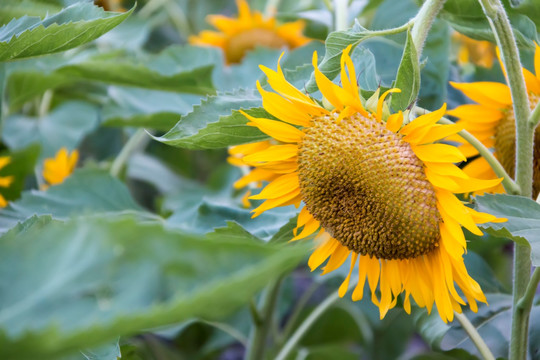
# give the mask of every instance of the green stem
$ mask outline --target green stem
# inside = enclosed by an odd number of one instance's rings
[[[247,338],[239,331],[233,327],[225,323],[208,321],[204,320],[200,320],[201,322],[209,325],[224,332],[232,337],[245,346],[247,343]]]
[[[278,8],[281,1],[282,0],[267,0],[266,6],[265,7],[264,14],[267,18],[270,17],[274,16],[277,11]]]
[[[520,58],[513,32],[504,8],[500,0],[479,0],[488,19],[497,41],[508,76],[508,81],[512,98],[516,124],[516,157],[515,178],[523,196],[531,198],[532,194],[533,160],[534,128],[529,120],[530,112],[530,106],[525,82],[521,66]],[[514,258],[513,311],[509,360],[525,360],[527,356],[529,314],[519,310],[517,303],[524,295],[530,279],[531,261],[531,251],[529,246],[515,243]]]
[[[347,30],[348,26],[347,22],[348,14],[348,0],[334,0],[335,16],[335,31],[342,31]]]
[[[302,295],[297,302],[283,330],[278,343],[282,343],[284,340],[289,338],[292,331],[302,311],[307,303],[314,293],[320,286],[321,284],[315,281]]]
[[[245,357],[246,360],[259,360],[264,358],[264,356],[268,334],[272,324],[272,319],[279,293],[281,284],[283,278],[280,278],[269,284],[262,298],[261,311],[257,311],[260,315],[260,319],[254,321]]]
[[[110,174],[115,177],[118,177],[123,168],[133,153],[144,146],[149,139],[146,132],[142,127],[134,133],[126,143],[118,155],[113,162],[110,169]]]
[[[465,315],[455,312],[455,316],[476,347],[481,355],[485,360],[495,360],[494,356],[476,329]]]
[[[502,184],[508,194],[519,194],[520,190],[516,183],[512,179],[490,150],[471,134],[465,130],[461,130],[458,134],[478,151],[485,159],[494,171],[497,176],[503,178]],[[450,125],[455,123],[444,117],[439,120],[439,124],[445,124]],[[416,106],[415,110],[418,115],[424,114],[428,111]]]
[[[533,130],[533,132],[540,121],[540,102],[539,102],[531,113],[530,117],[529,118],[529,123]]]
[[[522,298],[518,301],[517,305],[518,311],[524,312],[524,316],[528,316],[531,310],[536,291],[540,282],[540,267],[536,267],[534,271],[524,294]]]
[[[426,0],[423,4],[415,18],[415,22],[413,27],[411,31],[411,35],[417,52],[418,59],[420,59],[425,41],[433,22],[440,11],[446,0]]]
[[[304,321],[296,330],[283,347],[275,358],[275,360],[283,360],[287,359],[290,354],[294,349],[297,344],[307,332],[314,324],[325,312],[329,308],[339,299],[339,295],[337,291],[329,296],[314,309]]]
[[[48,114],[52,100],[54,94],[53,90],[50,89],[45,91],[43,95],[39,106],[38,113],[38,117],[41,118],[45,117]]]

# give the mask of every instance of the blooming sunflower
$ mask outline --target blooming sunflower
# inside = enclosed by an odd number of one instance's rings
[[[473,311],[477,311],[477,301],[486,302],[485,297],[478,283],[469,276],[463,261],[466,243],[461,226],[478,235],[482,234],[476,224],[496,220],[494,216],[469,209],[454,195],[497,185],[501,180],[478,180],[467,175],[453,163],[466,160],[464,156],[456,147],[436,142],[461,130],[460,125],[441,125],[436,123],[446,111],[444,106],[435,112],[423,115],[404,126],[402,112],[386,116],[389,107],[383,102],[388,93],[400,91],[393,89],[369,99],[365,108],[359,92],[349,46],[341,57],[341,87],[333,83],[320,72],[317,66],[317,54],[312,55],[316,81],[323,96],[336,108],[329,110],[287,82],[278,63],[277,71],[261,66],[274,92],[265,90],[257,83],[266,111],[279,120],[253,117],[246,113],[249,123],[270,136],[272,140],[234,147],[231,151],[237,164],[254,168],[234,185],[239,188],[253,182],[269,181],[260,193],[249,198],[264,201],[253,211],[255,216],[275,207],[305,203],[298,216],[293,242],[317,233],[316,246],[307,263],[313,271],[327,261],[322,274],[332,272],[350,259],[349,273],[339,289],[340,297],[347,292],[352,271],[358,265],[359,280],[352,293],[352,300],[362,300],[366,278],[371,292],[371,299],[379,307],[381,319],[395,305],[399,295],[404,292],[404,309],[410,313],[410,296],[421,307],[431,310],[434,302],[443,321],[450,321],[465,302],[456,289],[457,284]]]
[[[246,0],[237,0],[237,6],[239,10],[238,18],[231,18],[221,15],[210,15],[207,21],[220,31],[203,31],[197,36],[190,36],[189,42],[195,45],[210,46],[218,47],[222,49],[225,55],[227,64],[240,62],[246,53],[257,46],[262,46],[272,48],[281,48],[285,46],[292,49],[307,43],[310,40],[302,35],[305,24],[301,20],[278,25],[274,17],[270,17],[265,19],[261,13],[256,11],[251,11]]]
[[[44,160],[43,177],[48,185],[45,186],[45,188],[51,185],[56,185],[62,183],[67,177],[73,173],[75,167],[78,160],[79,154],[77,150],[72,151],[69,155],[67,149],[63,146],[56,154],[55,158],[49,158]]]
[[[458,123],[483,143],[486,147],[494,149],[494,154],[509,175],[513,178],[515,170],[515,141],[516,137],[515,120],[510,89],[506,84],[494,82],[457,83],[451,82],[452,86],[461,91],[478,104],[466,104],[449,111],[448,114],[459,118]],[[523,73],[525,78],[531,110],[537,105],[540,99],[540,47],[536,44],[535,61],[535,70],[536,76],[523,67]],[[468,175],[484,179],[493,179],[497,177],[488,163],[483,157],[478,157],[470,162],[464,169]],[[536,127],[534,145],[533,195],[535,199],[540,192],[540,130]],[[468,143],[459,147],[466,157],[478,156],[478,151]],[[483,190],[487,192],[504,192],[504,188],[500,184],[492,188]],[[464,142],[458,136],[451,139]]]
[[[0,187],[5,188],[9,187],[12,184],[14,180],[14,176],[0,176]],[[1,156],[0,159],[0,170],[3,168],[11,162],[11,158],[8,156]],[[3,195],[0,194],[0,207],[4,207],[7,206],[7,202]]]
[[[458,52],[457,61],[459,65],[462,65],[470,63],[487,68],[491,68],[495,58],[495,45],[488,41],[481,41],[475,40],[457,32],[453,32],[452,38],[459,48]]]

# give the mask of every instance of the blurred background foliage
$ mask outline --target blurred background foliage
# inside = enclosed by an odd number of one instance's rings
[[[291,236],[297,210],[293,207],[271,210],[252,221],[250,211],[242,205],[242,192],[231,187],[241,173],[226,162],[228,146],[266,137],[255,128],[247,127],[239,109],[255,114],[262,112],[261,100],[255,89],[255,80],[264,81],[259,63],[274,69],[282,49],[255,48],[240,63],[226,66],[220,49],[189,46],[186,39],[210,27],[205,18],[209,14],[236,15],[234,0],[104,0],[94,3],[75,0],[18,0],[0,2],[1,140],[1,155],[10,156],[12,161],[0,170],[0,176],[14,176],[12,185],[0,191],[10,204],[0,212],[0,350],[3,359],[149,359],[242,359],[261,289],[272,280],[282,282],[273,321],[268,358],[273,358],[311,311],[335,291],[344,274],[338,270],[324,279],[309,271],[305,263],[310,244],[284,245]],[[333,304],[308,330],[289,359],[475,359],[478,353],[457,322],[445,325],[438,317],[417,309],[410,317],[398,306],[381,321],[377,309],[368,301],[353,303],[347,296]],[[451,108],[468,101],[448,86],[448,81],[504,80],[497,61],[487,67],[459,60],[462,46],[455,34],[494,42],[480,7],[473,1],[448,0],[429,35],[423,57],[419,105],[432,111],[446,101]],[[468,233],[467,268],[488,295],[489,307],[482,306],[477,314],[467,313],[498,357],[507,356],[510,312],[510,243],[493,235],[478,237]],[[324,39],[333,31],[333,17],[324,0],[282,1],[276,16],[281,21],[306,20],[305,35],[313,40],[303,47],[286,51],[281,64],[289,81],[303,89],[312,73],[311,55],[315,49],[321,61],[325,53]],[[368,93],[395,81],[406,38],[404,34],[371,38],[356,48],[353,56],[362,89]],[[421,1],[370,0],[350,2],[349,21],[371,30],[401,26],[416,14]],[[532,68],[532,50],[540,20],[540,6],[533,0],[505,3],[517,36],[525,67]],[[62,148],[80,151],[77,170],[61,184],[43,190],[43,162]],[[530,348],[533,359],[540,359],[540,321],[531,321]],[[263,12],[267,1],[251,0],[250,7]],[[532,317],[538,320],[540,308],[535,306]]]

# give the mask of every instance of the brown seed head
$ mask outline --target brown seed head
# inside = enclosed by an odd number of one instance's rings
[[[494,149],[497,157],[509,175],[514,179],[515,167],[515,157],[516,135],[514,110],[511,108],[504,111],[503,117],[495,129],[495,142]],[[533,197],[537,198],[540,191],[540,128],[536,127],[534,136],[533,191]],[[540,96],[530,93],[529,100],[532,111],[540,100]]]
[[[416,156],[408,143],[402,140],[403,136],[388,130],[373,118],[367,118],[357,114],[338,123],[333,115],[313,119],[313,126],[308,128],[299,149],[299,180],[302,195],[308,210],[329,234],[351,250],[364,255],[369,255],[384,259],[402,259],[413,258],[432,251],[438,245],[440,237],[439,224],[441,220],[436,205],[436,196],[433,187],[425,175],[423,164]]]

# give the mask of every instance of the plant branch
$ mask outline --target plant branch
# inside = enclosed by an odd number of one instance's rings
[[[498,177],[502,177],[503,179],[502,183],[505,189],[508,194],[519,194],[520,190],[516,183],[512,179],[500,163],[489,149],[471,134],[467,130],[462,130],[457,134],[459,135],[476,149],[486,160]],[[437,121],[441,124],[445,124],[450,125],[455,123],[444,117]],[[415,111],[418,116],[424,114],[428,111],[419,107],[415,107]]]
[[[508,82],[511,93],[516,124],[516,155],[515,178],[523,196],[532,198],[534,130],[529,121],[530,111],[530,106],[519,54],[511,26],[504,8],[500,0],[479,0],[492,28],[498,45],[501,50],[502,59],[508,75]],[[515,243],[514,247],[513,282],[513,310],[509,359],[514,360],[526,360],[527,353],[529,313],[520,311],[517,303],[524,295],[529,284],[531,265],[531,250],[529,246]]]
[[[252,330],[250,335],[249,344],[246,351],[245,360],[259,360],[264,358],[264,354],[266,347],[267,336],[272,324],[272,318],[276,305],[281,285],[283,278],[281,277],[269,285],[263,295],[261,303],[261,310],[256,312],[260,315],[260,319],[254,319]]]
[[[290,354],[294,349],[297,344],[307,332],[327,309],[331,307],[339,298],[338,292],[336,291],[329,296],[314,309],[304,321],[296,330],[283,347],[275,358],[275,360],[283,360],[287,359]]]
[[[482,357],[486,360],[495,360],[494,356],[476,329],[466,316],[463,314],[455,312],[455,316],[478,350]]]
[[[420,59],[425,41],[428,35],[430,29],[434,20],[444,4],[446,0],[426,0],[423,4],[415,18],[415,22],[413,27],[411,33],[413,40],[417,53],[418,59]]]
[[[133,153],[144,146],[149,139],[145,130],[146,129],[140,128],[134,133],[126,143],[118,155],[113,162],[110,169],[110,174],[115,177],[118,177],[123,168]]]
[[[529,119],[529,123],[532,128],[534,131],[540,121],[540,102],[539,102],[531,113]]]
[[[535,295],[537,289],[540,282],[540,267],[536,267],[534,271],[527,287],[525,293],[522,298],[518,300],[517,306],[518,310],[526,313],[530,313]]]
[[[335,18],[335,31],[342,31],[347,29],[348,27],[347,18],[348,20],[348,0],[334,0]]]

